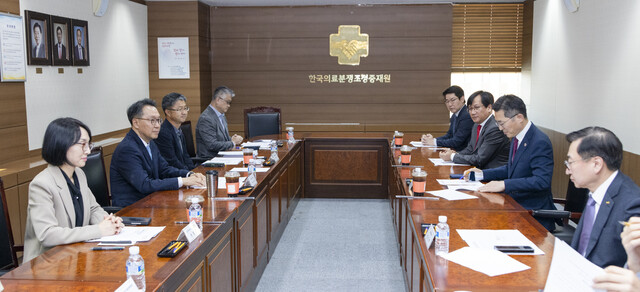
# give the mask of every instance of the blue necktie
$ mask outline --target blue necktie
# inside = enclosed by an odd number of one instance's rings
[[[589,193],[589,198],[583,214],[583,223],[582,230],[580,236],[578,250],[579,254],[585,255],[586,249],[587,249],[590,237],[594,223],[595,215],[595,206],[596,202]]]
[[[150,158],[153,159],[150,148],[150,145],[147,145],[146,148],[148,152]]]

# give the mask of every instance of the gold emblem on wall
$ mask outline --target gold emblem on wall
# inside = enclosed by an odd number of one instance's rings
[[[343,65],[351,65],[356,66],[360,64],[360,57],[368,57],[369,47],[369,38],[368,34],[360,34],[360,25],[340,25],[338,29],[338,34],[330,34],[330,56],[337,57],[338,59],[338,64]]]

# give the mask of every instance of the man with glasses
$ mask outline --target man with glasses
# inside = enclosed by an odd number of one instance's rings
[[[162,102],[162,107],[166,118],[161,127],[157,138],[155,142],[159,149],[161,154],[168,164],[179,169],[192,170],[195,166],[186,150],[186,140],[184,134],[180,128],[181,124],[186,120],[188,114],[189,108],[186,103],[186,97],[178,93],[173,92],[164,96]]]
[[[175,190],[183,186],[205,186],[205,177],[201,174],[170,166],[162,156],[153,139],[157,138],[162,122],[154,101],[150,99],[143,99],[132,104],[127,111],[127,115],[132,127],[125,137],[116,148],[113,154],[110,169],[110,177],[113,205],[125,207],[156,191],[169,190]]]
[[[509,147],[509,139],[499,129],[492,114],[493,110],[494,98],[490,92],[482,91],[477,91],[472,94],[468,100],[467,104],[470,116],[474,123],[471,133],[471,138],[466,148],[458,153],[452,150],[442,151],[439,156],[446,161],[452,161],[456,163],[473,165],[481,169],[489,168],[493,168],[505,165],[508,161]]]
[[[476,172],[476,179],[491,181],[477,190],[483,192],[503,192],[509,195],[524,208],[530,210],[555,210],[551,189],[551,182],[554,164],[552,145],[548,136],[540,130],[528,120],[524,101],[515,95],[503,95],[493,105],[496,123],[506,136],[512,139],[509,152],[509,158],[506,165],[491,169],[481,170],[474,168],[465,171],[466,180],[470,171]],[[551,218],[536,218],[547,230],[551,231],[555,230],[555,221]]]
[[[230,107],[232,99],[236,94],[226,86],[222,86],[215,89],[210,105],[204,110],[200,117],[196,126],[196,134],[197,156],[203,158],[212,158],[220,151],[228,150],[232,149],[243,141],[242,137],[234,134],[232,138],[229,134],[228,125],[225,115]]]
[[[461,151],[466,147],[470,139],[473,122],[465,105],[465,99],[463,89],[455,85],[448,88],[443,92],[444,102],[447,108],[452,114],[450,121],[450,125],[449,129],[445,135],[437,138],[435,138],[430,134],[422,135],[422,144],[450,148],[456,151]]]
[[[623,246],[620,235],[624,226],[618,222],[628,221],[630,217],[640,215],[640,189],[630,178],[619,171],[623,156],[623,148],[622,144],[615,134],[605,128],[597,127],[589,127],[567,134],[566,139],[570,143],[565,163],[566,173],[577,188],[586,188],[590,191],[588,200],[572,240],[571,246],[593,263],[603,268],[610,265],[622,267],[627,261],[627,255]],[[638,268],[634,261],[634,268]]]

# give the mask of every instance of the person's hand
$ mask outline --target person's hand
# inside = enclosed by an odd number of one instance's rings
[[[627,269],[622,268],[615,266],[610,266],[604,269],[605,273],[601,275],[595,277],[593,280],[594,283],[592,287],[595,289],[600,289],[610,291],[618,291],[625,292],[640,291],[640,280],[634,271]]]
[[[627,254],[627,261],[629,269],[636,273],[640,273],[640,217],[631,217],[629,220],[630,225],[625,227],[624,228],[622,234],[621,232],[622,243]]]
[[[454,152],[455,154],[455,151],[450,149],[443,151],[439,153],[440,158],[444,160],[445,161],[450,161],[452,160],[451,157]]]
[[[476,181],[479,180],[478,177],[483,174],[482,170],[479,169],[475,167],[468,169],[463,172],[463,176],[465,181],[469,181],[469,175],[472,171],[473,172],[475,173]]]
[[[116,234],[119,230],[118,224],[114,222],[114,215],[110,214],[106,216],[105,215],[103,221],[98,224],[98,226],[102,236],[108,236]],[[122,224],[121,221],[120,224]]]
[[[195,174],[185,178],[182,178],[183,186],[196,186],[205,187],[206,183],[205,177],[202,175],[197,175]]]
[[[234,134],[231,138],[231,139],[234,144],[234,145],[238,145],[242,143],[243,139],[243,137],[236,134]]]
[[[479,188],[478,187],[478,192],[504,192],[505,188],[505,186],[504,181],[492,181],[488,183]]]
[[[435,141],[434,137],[430,134],[425,134],[427,135],[422,135],[421,141],[424,145],[428,145],[432,146],[435,145]]]
[[[203,174],[199,173],[195,173],[195,172],[189,176],[195,176],[200,178],[204,181],[206,181],[206,177]]]

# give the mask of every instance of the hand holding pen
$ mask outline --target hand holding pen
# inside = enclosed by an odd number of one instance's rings
[[[621,235],[623,247],[624,247],[627,254],[628,259],[627,261],[629,269],[633,270],[636,273],[640,272],[640,217],[632,217],[626,222],[620,222],[625,226]]]

